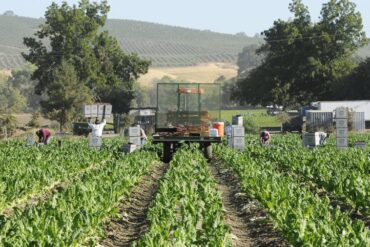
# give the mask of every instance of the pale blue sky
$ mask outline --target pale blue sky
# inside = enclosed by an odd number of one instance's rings
[[[288,10],[288,5],[292,0],[184,0],[180,1],[176,0],[108,0],[111,7],[109,18],[138,20],[185,27],[210,30],[218,32],[231,33],[244,32],[249,35],[253,35],[262,31],[268,28],[272,25],[273,21],[279,18],[286,19],[291,16]],[[2,0],[0,6],[0,15],[7,10],[12,10],[18,15],[32,17],[43,17],[46,7],[50,5],[53,0]],[[357,8],[362,14],[365,32],[370,36],[370,0],[352,0],[357,4]],[[308,5],[312,16],[315,21],[318,18],[322,4],[326,0],[304,0],[304,4]],[[68,3],[77,3],[79,0],[67,0]],[[60,4],[61,0],[54,1]]]

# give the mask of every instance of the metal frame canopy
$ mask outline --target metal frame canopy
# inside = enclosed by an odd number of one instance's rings
[[[177,132],[182,129],[184,133],[198,133],[206,136],[210,122],[219,120],[221,112],[220,110],[221,98],[221,88],[219,83],[157,83],[157,101],[156,124],[156,131],[177,128]]]

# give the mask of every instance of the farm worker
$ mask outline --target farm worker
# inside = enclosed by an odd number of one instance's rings
[[[140,127],[140,131],[141,145],[143,147],[145,145],[147,138],[146,134],[143,128]]]
[[[320,140],[319,141],[320,145],[324,145],[326,140],[329,136],[330,135],[324,132],[318,132]]]
[[[51,137],[51,132],[45,128],[41,128],[40,130],[36,131],[36,135],[37,135],[39,139],[39,143],[43,143],[44,145],[48,145],[50,142],[52,135]]]
[[[106,124],[106,119],[104,118],[102,122],[98,121],[100,120],[98,119],[95,120],[95,124],[89,123],[88,124],[89,128],[93,129],[92,130],[92,136],[95,137],[101,137],[103,132],[104,127]]]
[[[271,139],[271,135],[267,130],[263,130],[260,135],[260,136],[259,140],[261,145],[265,144],[269,144],[269,143]]]

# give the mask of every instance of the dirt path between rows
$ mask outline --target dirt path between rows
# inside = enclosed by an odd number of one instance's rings
[[[159,182],[163,176],[169,164],[159,163],[155,165],[150,173],[142,178],[141,182],[134,188],[128,200],[123,201],[119,208],[119,215],[122,216],[121,219],[113,219],[106,224],[105,229],[105,234],[106,238],[100,242],[99,246],[104,246],[108,247],[117,246],[130,246],[132,242],[139,239],[147,230],[149,226],[149,222],[146,218],[147,213],[155,196],[155,195],[159,188]]]
[[[257,201],[250,198],[244,193],[242,193],[239,182],[233,172],[222,167],[222,162],[214,160],[208,165],[216,181],[217,187],[221,194],[224,209],[226,218],[226,224],[230,226],[232,237],[233,246],[241,247],[242,246],[262,246],[266,247],[289,246],[280,233],[275,230],[267,218],[266,213],[262,210]]]

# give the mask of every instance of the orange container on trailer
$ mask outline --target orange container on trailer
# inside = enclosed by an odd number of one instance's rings
[[[218,135],[219,137],[223,137],[224,135],[224,122],[214,122],[213,124],[213,128],[217,129],[218,131]]]

